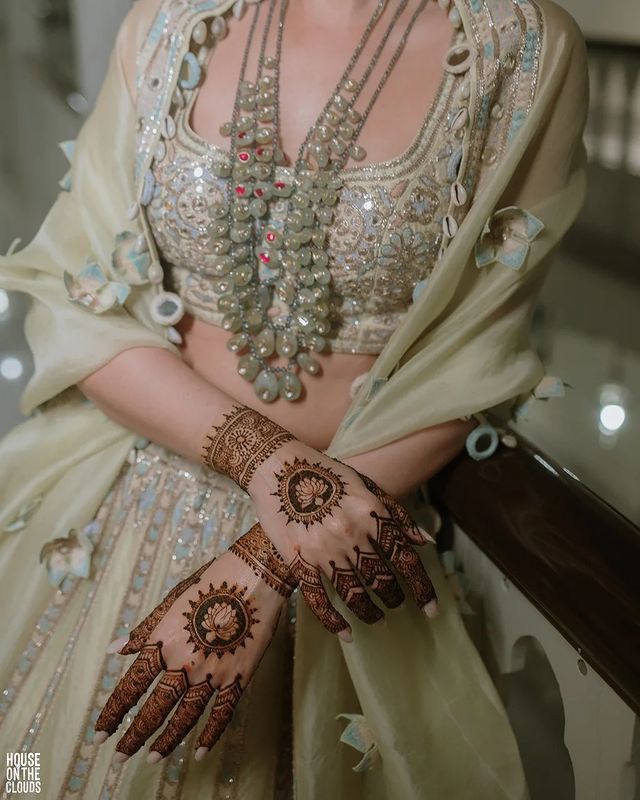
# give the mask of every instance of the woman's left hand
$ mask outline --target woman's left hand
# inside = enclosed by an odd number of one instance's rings
[[[285,601],[295,587],[281,558],[257,523],[221,556],[209,562],[169,592],[162,602],[131,632],[126,642],[113,642],[110,651],[125,655],[137,653],[137,657],[112,692],[96,722],[95,742],[102,743],[116,731],[129,710],[136,705],[158,676],[162,676],[117,744],[115,760],[120,762],[137,752],[171,715],[168,724],[152,744],[148,760],[153,764],[168,755],[186,736],[204,712],[214,693],[215,699],[208,720],[197,741],[196,758],[201,758],[211,749],[227,726],[243,691],[247,686],[272,638]]]

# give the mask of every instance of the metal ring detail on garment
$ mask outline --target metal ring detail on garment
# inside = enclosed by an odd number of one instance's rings
[[[447,52],[444,58],[443,64],[446,71],[455,74],[460,74],[465,72],[470,68],[474,54],[471,45],[467,42],[462,42],[451,47]]]

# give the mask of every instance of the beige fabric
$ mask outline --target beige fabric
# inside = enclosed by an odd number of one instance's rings
[[[371,449],[438,422],[492,408],[506,413],[538,383],[545,370],[529,343],[529,328],[536,297],[556,246],[580,209],[585,189],[585,153],[581,138],[587,104],[585,44],[574,21],[550,0],[537,3],[546,19],[540,73],[533,107],[490,180],[486,181],[428,285],[383,350],[331,443],[328,454],[340,458]],[[47,595],[46,577],[36,560],[41,543],[89,521],[119,470],[134,437],[83,400],[74,384],[128,347],[144,345],[177,350],[148,316],[149,285],[133,287],[124,312],[109,311],[99,316],[68,302],[62,279],[64,269],[76,273],[91,256],[109,271],[115,235],[123,230],[147,234],[142,217],[131,223],[126,210],[137,195],[131,175],[134,158],[135,110],[124,81],[123,55],[137,49],[151,22],[152,2],[142,0],[123,26],[96,109],[79,136],[72,168],[73,190],[59,197],[32,244],[0,262],[0,285],[33,297],[25,331],[35,359],[35,373],[21,398],[24,413],[40,410],[0,442],[0,529],[16,517],[24,501],[45,497],[19,533],[3,534],[0,568],[3,606],[9,607],[27,584],[29,600],[3,624],[3,653],[14,654],[28,643],[38,606]],[[429,625],[411,605],[388,616],[384,626],[370,629],[353,620],[355,642],[350,647],[327,635],[299,603],[294,682],[294,758],[297,798],[351,797],[372,800],[420,800],[426,796],[488,800],[527,798],[526,788],[513,735],[495,689],[466,634],[432,547],[423,554],[441,595],[442,615]],[[522,206],[545,223],[544,231],[533,241],[525,265],[516,271],[497,263],[476,269],[473,248],[493,210],[510,205]],[[381,756],[371,770],[356,775],[349,768],[359,758],[337,740],[344,723],[335,722],[336,713],[363,712]],[[95,667],[97,656],[87,652],[87,671]],[[266,785],[250,798],[271,796]],[[11,736],[2,732],[2,746],[10,749]],[[497,10],[512,0],[489,0]]]

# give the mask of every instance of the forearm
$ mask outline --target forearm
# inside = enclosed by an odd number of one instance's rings
[[[467,435],[478,423],[473,419],[465,421],[457,419],[420,430],[415,433],[371,451],[353,456],[342,460],[349,465],[373,479],[380,486],[393,497],[400,499],[434,475],[463,450]]]
[[[78,383],[80,390],[105,414],[128,429],[183,455],[194,463],[198,463],[205,438],[214,425],[219,425],[235,403],[234,399],[205,380],[177,356],[162,348],[138,347],[124,350],[102,367]]]

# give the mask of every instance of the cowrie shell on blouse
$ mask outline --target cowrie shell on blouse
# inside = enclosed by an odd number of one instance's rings
[[[158,293],[151,301],[150,312],[153,319],[158,323],[165,326],[172,326],[184,316],[184,306],[181,298],[176,293],[163,291]]]
[[[461,18],[460,11],[454,6],[450,11],[448,16],[450,21],[456,29],[461,26]]]
[[[502,118],[504,112],[501,104],[497,103],[492,106],[491,112],[491,117],[497,120]]]
[[[462,183],[457,181],[452,184],[451,189],[451,201],[457,206],[463,206],[467,202],[468,196],[467,191]]]
[[[469,115],[468,110],[465,106],[456,111],[452,119],[451,125],[451,129],[456,131],[466,126],[469,119]]]
[[[234,2],[232,13],[236,19],[242,19],[245,13],[247,8],[245,0],[236,0],[235,4]]]
[[[215,38],[219,40],[223,39],[227,34],[227,24],[225,18],[218,16],[214,18],[211,24],[211,31]]]
[[[176,344],[183,344],[183,338],[177,329],[172,326],[170,326],[167,330],[168,339],[172,342]]]
[[[449,238],[453,238],[458,230],[458,224],[454,217],[450,214],[446,214],[443,219],[442,225],[444,234]]]
[[[206,41],[207,35],[207,26],[205,22],[201,19],[194,27],[192,34],[192,38],[195,43],[201,45]]]
[[[465,42],[452,46],[447,52],[443,62],[445,71],[455,74],[460,74],[467,71],[470,68],[473,56],[473,51],[470,45]]]
[[[171,116],[166,116],[163,121],[162,126],[161,132],[163,137],[168,140],[173,139],[176,135],[177,131],[176,124],[174,120]]]
[[[463,81],[460,86],[458,92],[458,98],[461,100],[468,100],[470,96],[470,82],[467,76]]]

